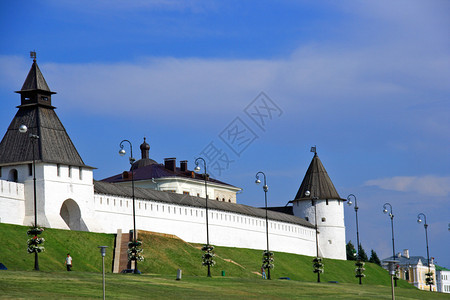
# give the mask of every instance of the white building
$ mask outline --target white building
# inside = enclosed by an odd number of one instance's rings
[[[447,269],[436,265],[436,283],[438,292],[446,293],[450,293],[450,270]]]
[[[138,229],[175,235],[188,242],[204,243],[206,239],[206,227],[204,177],[188,170],[186,161],[182,161],[178,169],[175,159],[166,159],[164,164],[159,164],[148,157],[149,145],[145,142],[141,145],[142,158],[134,163],[130,170],[102,181],[93,181],[93,167],[85,165],[54,110],[51,97],[55,93],[50,90],[35,60],[21,90],[21,104],[0,144],[0,222],[30,226],[34,221],[34,194],[36,199],[38,225],[54,228],[114,233],[119,229],[126,232],[132,227],[132,189],[130,185],[131,173],[136,181],[135,189],[136,225]],[[326,258],[345,259],[345,236],[343,204],[316,153],[292,205],[285,210],[268,211],[270,250],[314,256],[318,255]],[[208,197],[220,201],[208,201],[208,211],[210,243],[215,245],[259,249],[265,249],[265,210],[236,203],[236,194],[240,188],[209,178],[208,183]],[[40,137],[35,139],[19,131],[20,125],[27,125],[28,132]],[[34,174],[36,178],[36,194],[33,189]],[[316,205],[317,211],[311,207],[312,200]],[[317,215],[317,233],[314,227]],[[33,159],[36,169],[33,173]],[[305,195],[306,188],[311,192]]]
[[[204,174],[198,174],[188,169],[188,160],[180,161],[180,166],[176,167],[176,158],[166,158],[163,164],[159,164],[149,157],[150,146],[144,137],[144,141],[140,146],[141,154],[141,158],[132,164],[130,170],[102,180],[103,181],[122,185],[131,186],[132,175],[135,187],[140,187],[163,191],[178,193],[178,194],[193,195],[199,197],[205,197],[205,187]],[[208,198],[220,201],[236,203],[236,194],[242,189],[212,178],[208,178]]]

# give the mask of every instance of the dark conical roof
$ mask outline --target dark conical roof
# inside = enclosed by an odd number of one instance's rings
[[[26,100],[31,102],[26,105],[22,105],[18,106],[19,109],[7,130],[0,144],[0,165],[4,165],[31,162],[33,158],[32,146],[33,139],[29,138],[29,134],[34,134],[39,136],[35,145],[35,160],[43,162],[87,167],[80,156],[61,122],[55,112],[53,106],[43,103],[39,100]],[[22,99],[24,93],[31,97],[38,98],[38,95],[47,94],[45,95],[54,94],[50,90],[35,60],[33,64],[20,92]],[[19,127],[24,124],[28,129],[27,133],[19,133]],[[48,99],[42,102],[50,102]]]
[[[28,91],[39,90],[44,91],[51,92],[50,88],[48,86],[45,79],[38,66],[36,62],[36,60],[34,60],[27,77],[21,89],[22,93],[24,91]]]
[[[314,198],[319,199],[332,199],[345,200],[340,197],[326,171],[316,152],[310,164],[295,198],[294,200],[310,200]],[[310,195],[307,195],[306,191],[310,191]]]

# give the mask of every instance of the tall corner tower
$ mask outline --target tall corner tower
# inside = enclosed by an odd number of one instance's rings
[[[15,92],[20,94],[20,104],[18,110],[0,143],[0,179],[24,184],[23,226],[34,223],[34,198],[36,194],[37,219],[38,225],[59,228],[82,230],[89,230],[87,219],[90,219],[89,215],[93,213],[89,203],[93,201],[93,182],[92,167],[86,165],[79,154],[52,106],[52,95],[57,94],[50,90],[35,58],[30,70],[20,91]],[[19,132],[20,125],[24,125],[28,128],[26,133]],[[36,177],[36,193],[34,190],[33,177]],[[35,173],[32,166],[35,161]]]
[[[310,164],[295,198],[293,201],[293,212],[295,216],[302,218],[317,226],[318,234],[318,256],[322,257],[346,260],[346,254],[344,212],[344,203],[345,199],[341,198],[335,188],[315,150],[314,151],[314,156]]]

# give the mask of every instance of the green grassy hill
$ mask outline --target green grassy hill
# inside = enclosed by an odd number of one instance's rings
[[[0,261],[8,267],[8,271],[0,271],[0,298],[29,298],[33,297],[49,299],[72,298],[100,298],[102,293],[101,258],[98,246],[103,245],[109,246],[105,260],[107,272],[107,298],[124,298],[187,299],[250,299],[254,298],[275,299],[390,299],[390,278],[387,272],[378,266],[370,263],[366,265],[366,276],[361,287],[354,275],[354,262],[324,259],[325,273],[321,275],[322,283],[316,283],[317,277],[312,271],[312,257],[275,252],[275,268],[272,273],[272,281],[262,280],[259,274],[263,251],[225,247],[216,247],[217,263],[212,270],[212,278],[206,278],[207,269],[201,266],[201,245],[190,244],[178,239],[150,233],[142,233],[139,237],[143,240],[145,261],[138,265],[143,274],[139,276],[132,274],[111,274],[115,236],[111,234],[102,234],[52,229],[46,229],[42,235],[46,239],[45,246],[47,250],[39,255],[40,272],[33,272],[34,256],[26,253],[27,228],[22,226],[0,224]],[[398,299],[449,299],[448,294],[434,293],[418,290],[404,281],[400,281],[395,293]],[[68,251],[74,259],[74,272],[65,272],[64,260]],[[175,281],[176,272],[179,268],[183,270],[183,280]],[[275,280],[281,277],[288,277],[292,280]],[[330,281],[338,281],[339,283],[327,283]]]
[[[112,262],[115,236],[110,234],[102,234],[76,231],[53,229],[45,229],[41,235],[45,240],[44,246],[46,251],[39,254],[39,262],[40,270],[45,271],[52,271],[65,270],[64,264],[67,253],[70,253],[73,258],[73,268],[79,271],[97,272],[101,270],[101,258],[98,246],[108,246],[109,250],[105,259],[105,268],[112,271]],[[9,270],[21,270],[25,271],[34,269],[34,254],[27,254],[27,227],[0,223],[0,262],[4,264]]]
[[[46,229],[42,235],[46,240],[45,245],[46,251],[38,255],[41,271],[53,271],[64,270],[65,255],[70,252],[73,259],[73,271],[99,272],[101,268],[101,257],[97,247],[101,245],[109,246],[105,260],[107,272],[111,272],[115,236],[111,234],[103,234],[53,229]],[[189,244],[179,239],[147,233],[141,233],[140,238],[143,242],[145,260],[139,264],[139,269],[146,274],[174,275],[178,269],[182,269],[184,275],[201,276],[205,275],[207,269],[201,265],[201,245]],[[212,269],[212,276],[221,276],[223,270],[226,277],[253,278],[258,278],[262,259],[262,251],[258,250],[224,247],[216,247],[217,263]],[[0,224],[0,261],[7,266],[9,270],[32,270],[34,266],[34,255],[26,253],[27,227],[5,224]],[[288,277],[293,280],[315,282],[318,278],[312,271],[312,257],[285,253],[275,252],[275,268],[271,271],[272,278]],[[335,281],[355,284],[358,280],[354,276],[354,263],[350,261],[324,259],[324,272],[321,276],[321,282]],[[390,285],[390,279],[387,272],[378,266],[367,262],[363,284]],[[413,287],[407,283],[401,280],[398,285],[409,288]]]

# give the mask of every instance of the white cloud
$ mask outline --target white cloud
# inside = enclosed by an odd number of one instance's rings
[[[366,181],[365,184],[367,186],[376,186],[382,189],[403,192],[410,192],[417,193],[422,195],[435,196],[446,196],[450,194],[450,176],[446,177],[441,177],[430,175],[426,176],[397,176],[388,178],[374,179]]]

